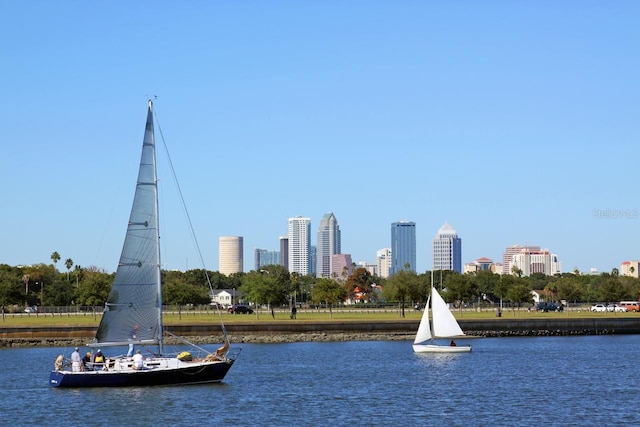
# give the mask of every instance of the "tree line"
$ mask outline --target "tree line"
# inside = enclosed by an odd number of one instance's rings
[[[257,271],[237,273],[228,276],[198,268],[186,271],[162,271],[163,285],[163,303],[168,305],[207,304],[211,302],[210,289],[237,289],[244,302],[275,307],[298,305],[322,305],[331,308],[345,303],[356,304],[396,304],[402,308],[425,303],[431,285],[438,288],[447,302],[459,305],[494,306],[502,302],[514,306],[526,306],[533,303],[531,290],[539,290],[544,301],[576,303],[611,302],[640,299],[640,279],[618,275],[616,270],[596,275],[582,275],[578,273],[566,273],[550,276],[535,274],[525,278],[514,275],[500,275],[485,271],[464,274],[448,271],[414,273],[408,267],[388,278],[376,277],[364,268],[355,268],[352,274],[336,278],[321,278],[293,273],[278,265],[269,265]],[[65,261],[66,271],[58,271],[57,264],[61,257],[55,251],[51,257],[53,264],[38,264],[30,266],[11,266],[0,263],[0,304],[7,309],[21,309],[27,306],[104,306],[115,275],[93,266],[86,268],[75,266],[70,258]]]

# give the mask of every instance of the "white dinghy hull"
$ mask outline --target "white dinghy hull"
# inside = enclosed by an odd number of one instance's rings
[[[413,344],[413,349],[415,353],[459,353],[470,352],[472,348],[471,346],[456,346],[444,345],[422,344]]]

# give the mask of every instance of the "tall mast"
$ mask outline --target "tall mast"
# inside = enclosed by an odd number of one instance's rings
[[[147,131],[148,130],[150,134],[149,143],[153,148],[153,161],[154,169],[153,173],[154,179],[155,203],[155,216],[156,224],[154,224],[159,237],[160,233],[159,224],[159,207],[157,181],[157,170],[155,146],[155,140],[153,116],[153,102],[149,99],[148,104]],[[157,317],[158,315],[158,324],[157,337],[159,350],[159,354],[163,354],[163,329],[162,306],[162,294],[161,271],[160,243],[158,238],[155,243],[156,247],[156,278],[158,303]]]

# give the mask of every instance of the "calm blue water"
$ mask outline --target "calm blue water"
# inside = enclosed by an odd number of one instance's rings
[[[20,424],[77,426],[96,425],[227,425],[294,426],[401,425],[502,426],[625,424],[638,414],[640,366],[640,335],[604,336],[471,339],[473,353],[454,355],[415,355],[409,341],[269,344],[245,344],[238,360],[222,384],[197,386],[75,390],[53,389],[48,386],[48,374],[57,355],[70,348],[0,349],[0,425]]]

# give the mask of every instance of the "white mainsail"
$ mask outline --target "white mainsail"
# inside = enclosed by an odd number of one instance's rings
[[[459,336],[464,334],[458,323],[449,308],[447,304],[434,287],[432,289],[432,299],[433,333],[434,337],[450,337]]]
[[[449,308],[447,304],[437,291],[436,289],[432,287],[430,296],[427,302],[414,342],[415,345],[436,338],[445,338],[465,335]],[[429,315],[431,311],[432,322],[430,322]]]

